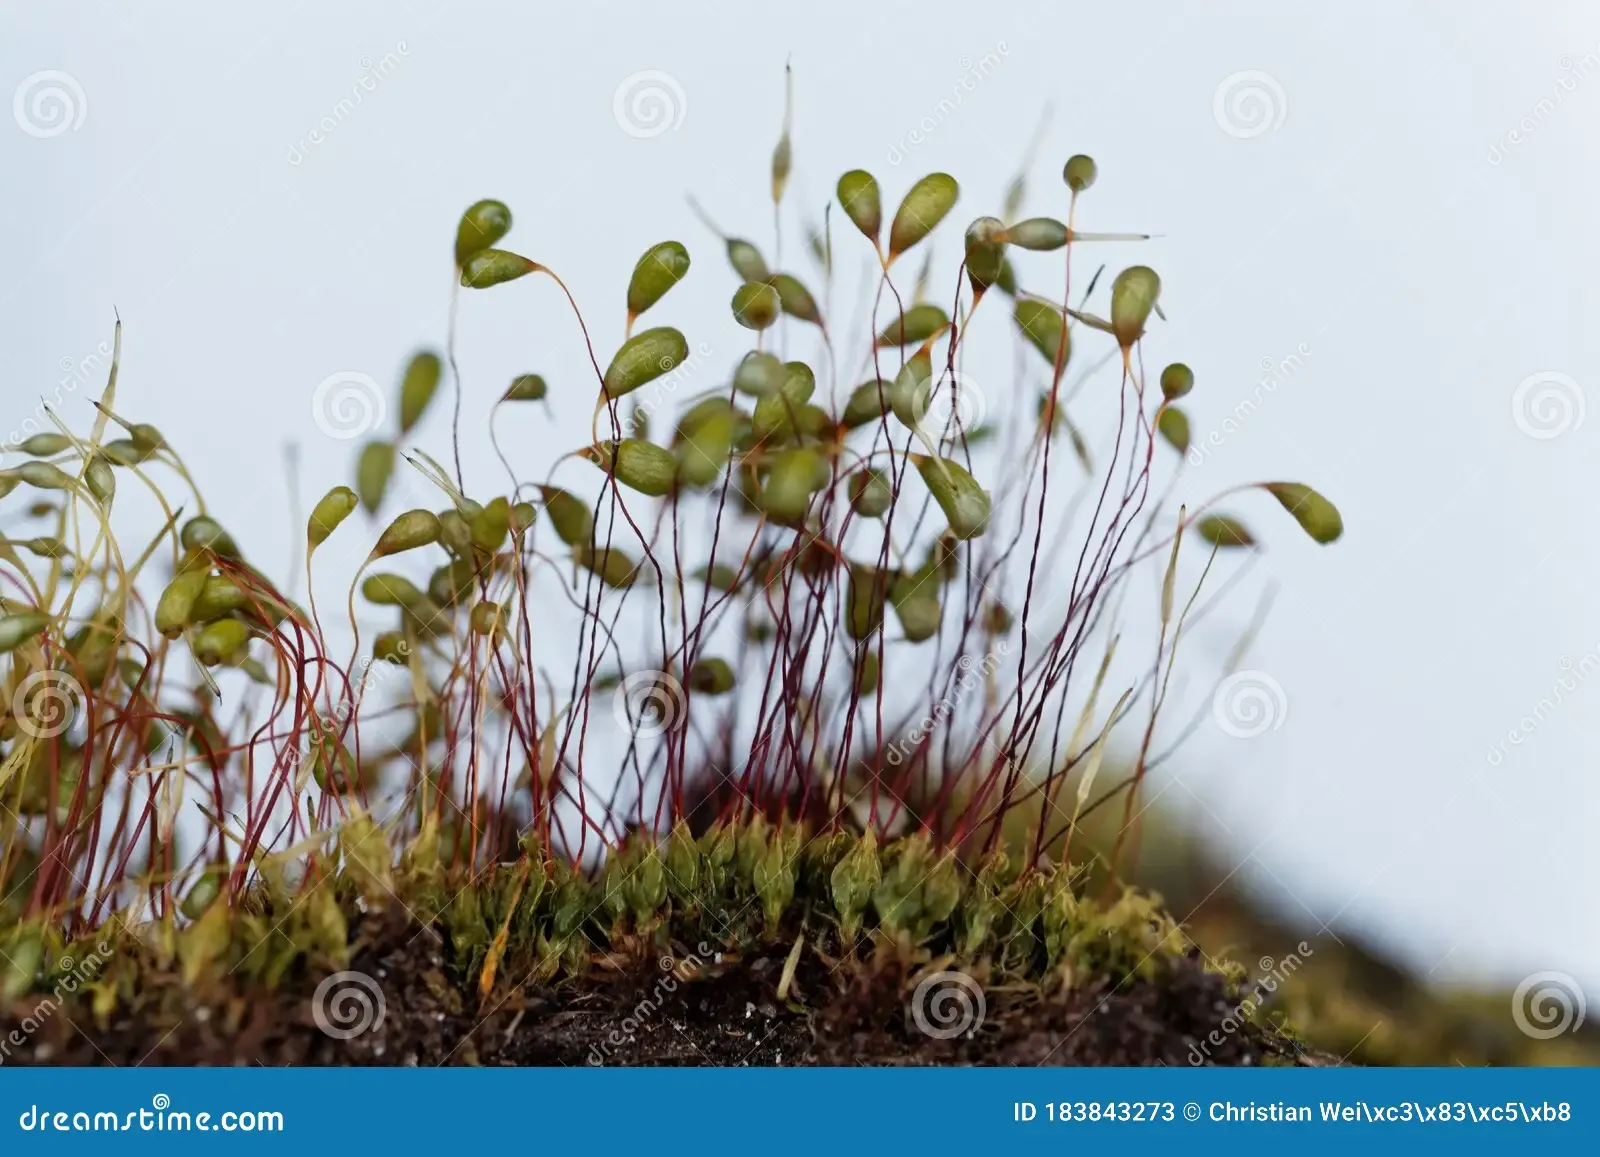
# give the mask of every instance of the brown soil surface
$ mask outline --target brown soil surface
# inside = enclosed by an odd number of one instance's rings
[[[452,974],[442,945],[433,932],[400,925],[372,929],[350,967],[373,978],[384,996],[382,1022],[347,1040],[320,1031],[313,1013],[317,976],[291,975],[274,992],[186,991],[176,980],[153,984],[140,1005],[118,1007],[102,1024],[79,1002],[45,1014],[4,1063],[98,1065],[927,1065],[1190,1065],[1194,1048],[1227,1020],[1235,1004],[1221,978],[1192,961],[1178,964],[1161,981],[1089,982],[1046,997],[1036,988],[985,987],[982,1025],[953,1039],[932,1039],[918,1028],[911,1011],[918,977],[894,962],[833,964],[805,951],[786,1001],[777,999],[784,953],[737,959],[713,956],[697,968],[651,957],[597,967],[589,978],[550,985],[503,983],[483,1008],[468,978]],[[1208,1046],[1211,1063],[1226,1065],[1323,1063],[1271,1030],[1248,1024]],[[20,1025],[42,998],[35,996],[0,1013],[0,1037]]]

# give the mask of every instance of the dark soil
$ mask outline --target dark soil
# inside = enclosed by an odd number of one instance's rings
[[[41,1010],[38,995],[0,1013],[0,1038],[19,1026],[27,1043],[9,1048],[3,1063],[93,1065],[1011,1065],[1191,1065],[1197,1056],[1219,1065],[1316,1064],[1322,1061],[1270,1029],[1229,1019],[1239,998],[1229,996],[1224,980],[1193,960],[1177,962],[1160,981],[1089,981],[1046,996],[1035,986],[984,985],[984,1017],[976,1030],[951,1039],[932,1039],[917,1027],[911,1009],[918,978],[897,961],[830,963],[809,950],[802,955],[787,1001],[777,999],[784,953],[737,959],[713,955],[696,965],[658,958],[597,962],[589,978],[543,986],[508,975],[483,1008],[469,979],[451,973],[444,947],[433,932],[399,925],[365,931],[369,940],[350,965],[375,980],[383,995],[383,1020],[348,1040],[321,1031],[312,1012],[318,976],[290,976],[273,992],[188,992],[173,977],[152,983],[140,1004],[123,1003],[102,1022],[78,999],[56,1010]]]

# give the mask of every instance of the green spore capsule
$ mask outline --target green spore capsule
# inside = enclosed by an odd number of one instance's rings
[[[511,517],[509,502],[504,496],[497,496],[474,513],[467,519],[473,546],[490,555],[501,547],[509,532]]]
[[[41,611],[26,611],[11,614],[0,617],[0,654],[8,653],[39,634],[49,627],[53,620],[49,614]]]
[[[502,401],[515,402],[544,400],[547,395],[547,383],[541,375],[529,373],[516,376],[503,396]]]
[[[382,533],[371,554],[372,558],[385,557],[431,544],[439,540],[441,530],[439,519],[433,512],[419,509],[405,512],[395,518]]]
[[[781,300],[776,290],[770,285],[763,282],[746,282],[735,291],[731,301],[731,308],[736,321],[746,328],[757,331],[765,330],[775,323],[781,311]]]
[[[188,620],[190,624],[203,624],[211,622],[238,611],[245,610],[251,603],[249,594],[231,579],[220,575],[209,575],[206,579],[192,605]]]
[[[575,562],[599,576],[604,585],[613,589],[628,589],[638,581],[641,567],[627,554],[616,548],[594,548],[585,543],[573,544],[573,557]]]
[[[568,492],[557,487],[540,485],[539,489],[548,517],[559,539],[569,547],[589,543],[593,528],[592,515],[587,505],[580,499]]]
[[[1119,273],[1113,283],[1111,297],[1111,329],[1123,349],[1131,348],[1142,337],[1150,313],[1156,308],[1161,288],[1159,276],[1147,266],[1133,266]]]
[[[827,486],[831,476],[827,461],[820,453],[808,447],[797,447],[776,455],[759,493],[759,506],[773,521],[785,524],[798,523],[804,518],[813,494]]]
[[[21,453],[35,457],[47,457],[63,452],[72,446],[71,439],[60,433],[41,433],[32,436],[23,441],[18,448]]]
[[[1195,525],[1195,531],[1202,540],[1220,548],[1253,547],[1257,541],[1240,520],[1219,513],[1200,518]]]
[[[1035,251],[1052,251],[1062,248],[1068,242],[1069,230],[1064,223],[1053,218],[1039,217],[1021,221],[1009,227],[1005,233],[1005,240],[1019,248]]]
[[[489,601],[482,601],[473,605],[469,614],[469,626],[474,633],[484,636],[491,636],[502,632],[506,617],[506,610],[501,604]]]
[[[759,398],[776,393],[782,385],[786,376],[782,362],[773,355],[759,351],[752,351],[743,358],[735,371],[733,382],[734,389],[748,396]]]
[[[307,528],[308,554],[326,541],[344,520],[354,511],[360,500],[351,488],[342,485],[331,488],[317,503],[308,519]]]
[[[116,486],[114,471],[111,464],[104,455],[97,453],[90,458],[85,466],[85,482],[92,494],[104,507],[114,498]]]
[[[474,255],[494,245],[508,233],[512,223],[511,212],[505,204],[497,200],[486,199],[476,202],[464,212],[459,222],[455,245],[455,263],[461,267]]]
[[[403,376],[400,393],[400,425],[402,433],[409,432],[420,419],[434,396],[441,378],[442,368],[439,356],[429,351],[422,351],[415,355],[408,365]]]
[[[670,450],[641,439],[625,439],[587,447],[580,452],[580,456],[593,463],[602,470],[615,476],[620,483],[647,496],[662,497],[671,492],[678,469],[678,459]]]
[[[1187,415],[1179,408],[1168,406],[1162,410],[1157,426],[1161,436],[1181,454],[1187,453],[1190,443],[1190,425]]]
[[[949,326],[949,319],[943,309],[929,302],[913,306],[889,322],[877,337],[877,346],[883,348],[922,344],[944,332]]]
[[[1342,518],[1336,507],[1316,490],[1302,483],[1290,482],[1263,483],[1261,487],[1271,493],[1296,520],[1313,540],[1321,544],[1332,543],[1342,536],[1343,528]]]
[[[237,560],[241,557],[238,546],[229,533],[217,522],[208,516],[200,515],[186,522],[180,533],[180,542],[189,551],[208,550],[220,557]]]
[[[842,175],[837,183],[836,192],[840,206],[862,234],[876,246],[879,242],[883,219],[880,189],[877,181],[871,174],[863,170],[852,170]]]
[[[864,517],[877,518],[886,513],[892,503],[892,491],[889,481],[878,471],[864,467],[851,474],[847,489],[849,500],[854,511]]]
[[[890,577],[888,573],[864,564],[851,563],[846,596],[846,632],[849,638],[859,641],[869,637],[882,625],[886,593]]]
[[[155,626],[159,633],[169,639],[177,638],[189,622],[194,605],[203,590],[210,571],[204,564],[191,561],[181,568],[159,597],[154,615]]]
[[[380,573],[368,576],[362,581],[361,590],[363,598],[374,605],[403,607],[424,602],[427,598],[410,580],[401,575],[389,573]]]
[[[942,607],[939,596],[940,586],[932,571],[897,575],[890,586],[889,597],[906,639],[914,643],[923,641],[937,634],[942,621]]]
[[[630,322],[653,306],[687,274],[690,266],[690,258],[686,247],[677,241],[666,241],[653,246],[642,255],[632,273],[627,292],[627,309]]]
[[[999,280],[1005,261],[1005,247],[1001,237],[1004,231],[1004,224],[996,217],[980,217],[972,222],[965,233],[966,271],[975,296],[980,295]]]
[[[990,516],[991,500],[989,493],[980,486],[961,464],[951,459],[913,455],[912,460],[947,519],[951,532],[959,539],[969,539],[984,534]]]
[[[14,473],[23,482],[37,489],[70,492],[75,488],[75,480],[59,468],[52,464],[40,461],[27,461],[16,467]]]
[[[1048,302],[1032,298],[1021,298],[1016,301],[1013,311],[1013,320],[1023,335],[1053,368],[1059,362],[1064,368],[1070,357],[1070,336],[1058,307]]]
[[[1160,376],[1160,389],[1167,400],[1175,400],[1186,395],[1192,390],[1194,382],[1193,372],[1186,364],[1174,363],[1165,367]]]
[[[620,398],[668,372],[687,360],[689,353],[687,341],[681,332],[671,327],[658,327],[634,335],[621,346],[605,373],[603,383],[603,396],[613,400]]]
[[[395,466],[395,449],[392,444],[380,441],[371,441],[363,446],[358,456],[356,475],[356,488],[362,507],[370,514],[375,514],[381,505]]]
[[[786,273],[776,273],[766,281],[778,294],[782,312],[799,320],[820,326],[822,322],[820,311],[813,295],[798,278]]]
[[[726,660],[714,657],[699,659],[691,668],[688,681],[691,689],[697,693],[709,695],[722,695],[732,691],[736,683],[733,669]]]
[[[728,238],[725,243],[729,260],[736,273],[746,282],[764,282],[770,275],[770,271],[758,248],[753,244],[740,238]]]
[[[1095,161],[1087,155],[1078,154],[1069,158],[1063,169],[1063,180],[1074,194],[1082,193],[1093,185],[1097,177],[1097,166]]]
[[[953,177],[943,173],[934,173],[920,179],[906,195],[896,213],[890,228],[889,241],[889,260],[893,260],[919,243],[937,226],[953,207],[959,195],[959,185]]]
[[[518,254],[499,249],[485,249],[471,256],[462,266],[461,285],[468,288],[483,289],[518,279],[540,269],[537,263]]]
[[[231,662],[240,655],[249,642],[250,632],[247,623],[236,619],[221,619],[205,626],[193,639],[192,648],[195,658],[204,666],[211,667]]]

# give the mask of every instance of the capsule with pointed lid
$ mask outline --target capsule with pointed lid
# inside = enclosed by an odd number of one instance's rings
[[[661,497],[671,492],[678,467],[677,459],[671,451],[642,439],[625,439],[607,442],[584,448],[579,455],[606,472],[615,475],[618,481],[630,488],[652,497]]]
[[[204,515],[199,515],[186,522],[180,533],[180,542],[189,551],[208,550],[221,557],[232,559],[240,559],[240,551],[231,536],[216,520]]]
[[[1013,319],[1023,335],[1052,367],[1056,366],[1059,357],[1060,364],[1065,366],[1070,358],[1070,335],[1064,323],[1060,309],[1051,303],[1035,298],[1018,298],[1013,310]]]
[[[462,266],[460,284],[466,288],[484,289],[518,279],[541,269],[538,263],[510,251],[495,249],[485,249],[472,255]]]
[[[961,464],[951,459],[912,455],[913,462],[946,517],[951,532],[959,539],[969,539],[984,534],[992,508],[990,496]]]
[[[1159,276],[1147,266],[1133,266],[1119,273],[1113,283],[1111,295],[1111,329],[1123,349],[1131,348],[1143,335],[1145,326],[1150,314],[1157,306],[1161,287]]]
[[[438,517],[431,511],[418,509],[405,512],[396,517],[382,533],[371,554],[372,558],[385,557],[422,547],[438,541],[441,527]]]
[[[222,619],[204,626],[193,639],[192,648],[195,657],[203,666],[211,667],[230,662],[239,657],[249,642],[250,632],[247,623],[237,619]]]
[[[1254,546],[1256,541],[1244,524],[1232,517],[1219,514],[1212,514],[1199,519],[1195,526],[1196,533],[1206,542],[1221,548],[1248,547]]]
[[[1188,394],[1193,389],[1194,377],[1192,370],[1184,363],[1173,363],[1164,368],[1160,377],[1160,386],[1164,397],[1169,400],[1175,400]]]
[[[748,329],[759,331],[766,329],[775,323],[781,311],[781,300],[776,289],[764,282],[746,282],[735,291],[731,301],[731,309],[737,322]]]
[[[614,400],[626,395],[670,371],[688,359],[689,353],[687,341],[681,332],[671,327],[656,327],[635,335],[624,342],[607,368],[603,381],[604,397]]]
[[[896,213],[890,228],[888,258],[890,262],[919,243],[937,226],[953,207],[959,195],[959,186],[954,178],[945,173],[934,173],[920,179],[905,196]]]
[[[541,375],[529,373],[515,377],[501,400],[511,402],[544,400],[547,395],[547,383]]]
[[[923,303],[911,307],[890,321],[877,337],[877,346],[883,348],[922,344],[944,332],[949,326],[949,319],[943,309],[930,303]]]
[[[357,495],[351,488],[342,485],[331,488],[318,502],[313,509],[307,523],[308,554],[326,541],[344,520],[354,511],[359,501]]]
[[[1097,177],[1097,166],[1095,161],[1087,155],[1078,154],[1069,158],[1063,169],[1063,179],[1074,195],[1084,192],[1094,184]]]
[[[1316,490],[1302,483],[1290,482],[1273,482],[1260,485],[1273,495],[1296,520],[1313,540],[1321,544],[1333,543],[1342,535],[1343,527],[1342,518],[1336,507]]]
[[[459,222],[455,245],[455,264],[462,266],[475,254],[494,245],[508,233],[512,222],[511,212],[505,204],[497,200],[485,199],[472,204],[463,214]]]
[[[1157,424],[1160,435],[1181,454],[1187,453],[1190,443],[1190,425],[1186,414],[1180,409],[1174,406],[1166,406],[1162,411]]]
[[[548,518],[558,537],[565,545],[572,546],[588,543],[592,535],[593,525],[592,515],[587,505],[573,494],[555,486],[539,485],[539,489]]]
[[[642,255],[632,273],[627,292],[627,310],[630,321],[651,308],[687,274],[690,266],[690,257],[684,245],[676,241],[665,241],[653,246]]]
[[[381,505],[395,466],[395,448],[391,443],[380,441],[371,441],[363,446],[358,456],[356,475],[356,488],[361,504],[369,514],[375,514]]]
[[[400,425],[402,433],[409,432],[418,422],[435,395],[442,373],[441,362],[437,354],[425,350],[416,354],[409,363],[403,376],[400,394]]]
[[[841,207],[860,232],[877,247],[881,231],[883,215],[879,185],[870,173],[860,169],[849,171],[842,175],[837,183],[836,194]]]
[[[1063,222],[1050,217],[1037,217],[1014,223],[1005,231],[1004,239],[1017,247],[1033,251],[1052,251],[1062,248],[1069,240],[1069,230]]]

